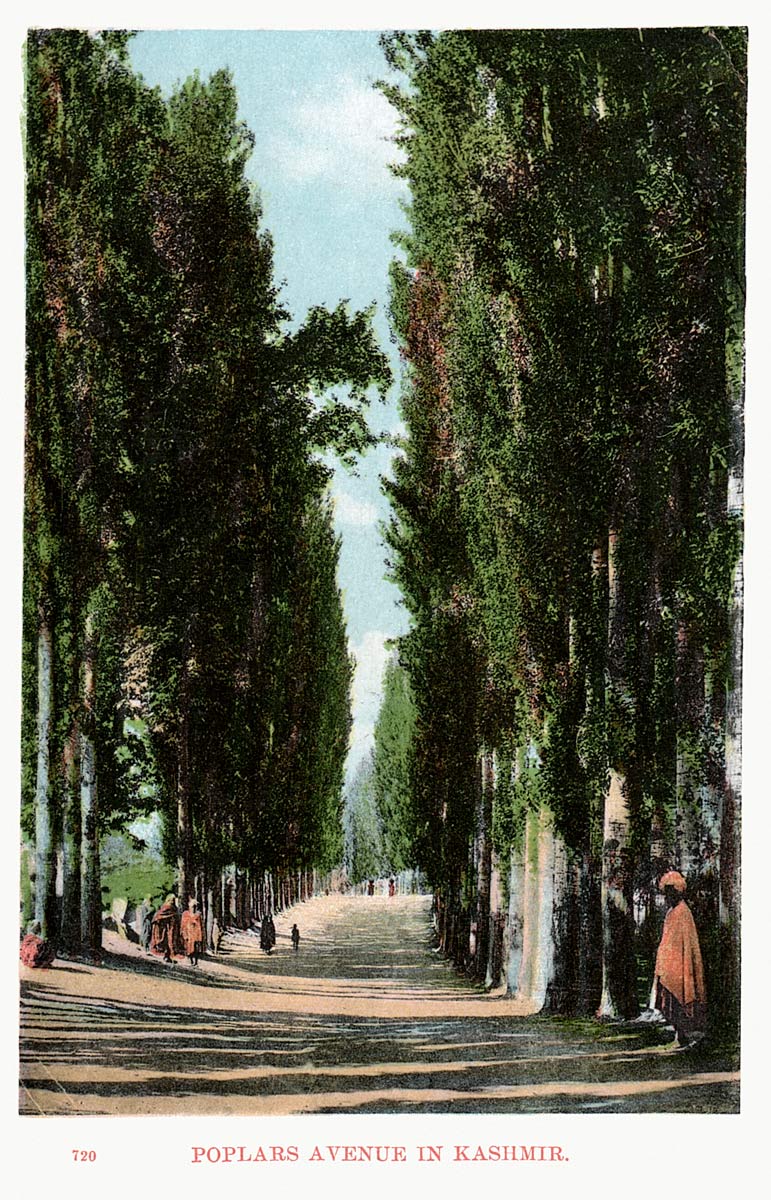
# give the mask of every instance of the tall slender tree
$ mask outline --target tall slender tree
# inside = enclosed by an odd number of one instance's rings
[[[740,324],[744,92],[743,30],[461,31],[386,37],[384,51],[409,86],[384,88],[402,118],[403,173],[411,186],[410,231],[402,238],[408,265],[392,270],[392,318],[410,368],[403,409],[410,436],[392,486],[394,566],[414,619],[402,649],[416,705],[415,755],[424,736],[420,713],[443,713],[444,687],[431,668],[439,614],[464,612],[470,641],[442,645],[449,671],[464,678],[464,736],[480,766],[453,776],[457,869],[434,857],[433,876],[448,922],[462,928],[487,892],[484,826],[492,824],[496,857],[511,855],[497,936],[507,943],[509,987],[534,1005],[630,1016],[638,1010],[637,957],[650,969],[659,921],[655,881],[668,864],[687,873],[712,972],[724,972],[712,951],[717,873],[735,877],[735,843],[717,833],[727,794],[722,748],[730,643],[730,581],[738,552],[737,523],[725,505],[728,454],[735,468]],[[446,718],[413,786],[419,824],[448,814],[432,799],[455,755],[453,724]],[[489,820],[477,780],[492,753],[495,787]],[[441,488],[452,500],[449,520],[435,520]],[[464,935],[444,940],[461,962],[468,958]]]

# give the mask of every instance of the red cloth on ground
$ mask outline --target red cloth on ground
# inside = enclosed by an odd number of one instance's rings
[[[204,938],[201,914],[187,909],[181,916],[181,934],[185,952],[188,956],[202,952]]]
[[[695,1027],[702,1023],[706,1012],[706,992],[702,959],[697,931],[691,912],[684,900],[682,900],[667,912],[655,965],[655,975],[660,985],[673,997],[687,1018],[696,1023]]]
[[[36,968],[44,968],[50,966],[55,958],[55,949],[50,943],[33,934],[25,935],[20,945],[20,959],[25,966]]]

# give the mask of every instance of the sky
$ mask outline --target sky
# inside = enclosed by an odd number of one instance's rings
[[[406,185],[389,171],[388,164],[398,160],[399,150],[391,140],[396,128],[396,112],[371,84],[388,73],[376,31],[189,30],[142,31],[130,41],[131,63],[150,86],[160,86],[164,94],[197,70],[203,79],[224,66],[232,72],[239,102],[239,114],[255,136],[254,150],[246,172],[259,190],[264,223],[273,236],[275,278],[283,283],[282,298],[297,322],[314,303],[332,306],[346,298],[354,309],[376,303],[375,330],[398,380],[399,362],[386,317],[388,264],[398,253],[389,236],[407,224],[400,202],[407,199]],[[378,479],[388,471],[393,450],[384,446],[363,457],[354,476],[337,467],[332,484],[336,532],[342,537],[339,574],[351,650],[357,662],[352,694],[353,728],[347,771],[348,777],[372,744],[388,641],[406,630],[407,618],[396,587],[385,579],[385,552],[380,526],[389,510]],[[373,400],[369,423],[375,432],[401,433],[396,381],[385,404]]]

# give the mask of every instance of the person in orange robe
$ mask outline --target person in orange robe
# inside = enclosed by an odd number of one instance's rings
[[[185,951],[192,966],[197,966],[199,957],[203,950],[204,935],[201,915],[198,911],[198,901],[194,898],[190,898],[188,909],[181,916],[181,935]]]
[[[689,1044],[691,1034],[696,1031],[703,1031],[706,1024],[706,993],[702,959],[697,930],[690,910],[685,901],[686,881],[679,872],[670,871],[661,878],[659,888],[664,893],[669,910],[666,915],[655,964],[656,1006],[669,1024],[673,1025],[676,1033],[676,1045],[685,1046]]]
[[[173,962],[173,956],[182,953],[180,938],[180,924],[175,895],[171,893],[157,911],[153,919],[150,950],[157,955],[162,955],[165,962]]]

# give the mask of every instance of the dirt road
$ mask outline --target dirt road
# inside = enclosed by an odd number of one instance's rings
[[[102,967],[58,961],[47,971],[22,968],[21,1112],[25,1114],[195,1114],[593,1112],[735,1112],[738,1107],[738,1075],[733,1062],[667,1048],[671,1035],[646,1025],[602,1025],[590,1020],[566,1020],[529,1015],[512,1000],[488,995],[462,978],[431,948],[428,897],[329,897],[317,898],[276,917],[276,952],[266,957],[253,933],[229,934],[221,955],[192,968],[185,960],[170,967],[114,935],[105,935],[106,958]],[[289,932],[296,920],[302,936],[299,951],[292,950]]]

